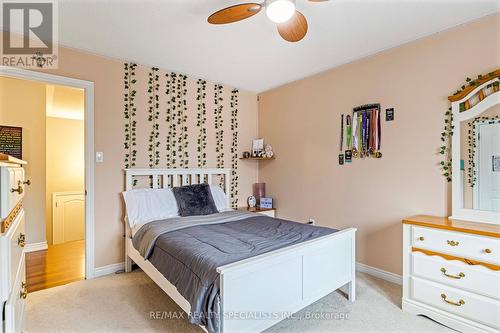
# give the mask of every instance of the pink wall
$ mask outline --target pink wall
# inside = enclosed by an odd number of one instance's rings
[[[399,274],[402,266],[402,237],[401,218],[422,213],[444,216],[450,213],[450,189],[440,171],[438,150],[445,112],[449,105],[446,97],[455,92],[464,82],[466,77],[485,73],[500,67],[500,13],[405,45],[275,89],[261,94],[259,106],[259,135],[274,146],[276,160],[259,164],[259,180],[267,183],[267,194],[275,198],[278,216],[305,222],[310,217],[315,218],[318,224],[340,228],[354,226],[358,228],[357,241],[357,260],[362,263]],[[337,156],[339,152],[340,114],[349,114],[354,106],[379,102],[383,108],[395,107],[395,121],[382,123],[382,159],[355,160],[350,165],[338,166]]]

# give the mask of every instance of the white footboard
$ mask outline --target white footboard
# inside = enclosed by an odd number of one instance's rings
[[[221,284],[221,298],[223,314],[222,323],[222,332],[226,333],[241,332],[259,332],[271,326],[341,287],[346,286],[350,301],[355,301],[355,235],[356,229],[350,228],[333,234],[227,265],[218,268]]]

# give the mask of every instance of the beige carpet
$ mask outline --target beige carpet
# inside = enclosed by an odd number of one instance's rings
[[[189,324],[178,306],[169,298],[144,273],[140,272],[113,275],[87,281],[79,281],[67,285],[30,293],[27,302],[27,315],[26,328],[28,333],[45,332],[203,332],[200,328]],[[403,313],[400,308],[401,287],[397,285],[360,273],[357,277],[357,301],[353,304],[348,303],[344,296],[337,292],[331,294],[296,314],[295,318],[282,321],[265,332],[415,332],[454,332],[426,318]],[[184,318],[150,319],[150,311],[178,311]],[[347,315],[347,319],[330,319],[341,316]],[[313,316],[318,318],[309,319]]]

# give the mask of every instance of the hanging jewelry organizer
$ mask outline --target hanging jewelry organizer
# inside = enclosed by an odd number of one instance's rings
[[[382,158],[381,147],[381,115],[380,104],[369,104],[360,106],[354,108],[352,114],[347,116],[341,115],[341,130],[340,145],[339,164],[349,163],[354,158]],[[346,151],[343,150],[344,138],[345,137]]]

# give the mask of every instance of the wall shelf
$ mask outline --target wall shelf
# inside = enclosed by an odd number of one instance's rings
[[[247,158],[241,157],[240,160],[260,160],[258,161],[263,160],[272,160],[276,158],[274,156],[269,158],[267,157],[249,157]]]

